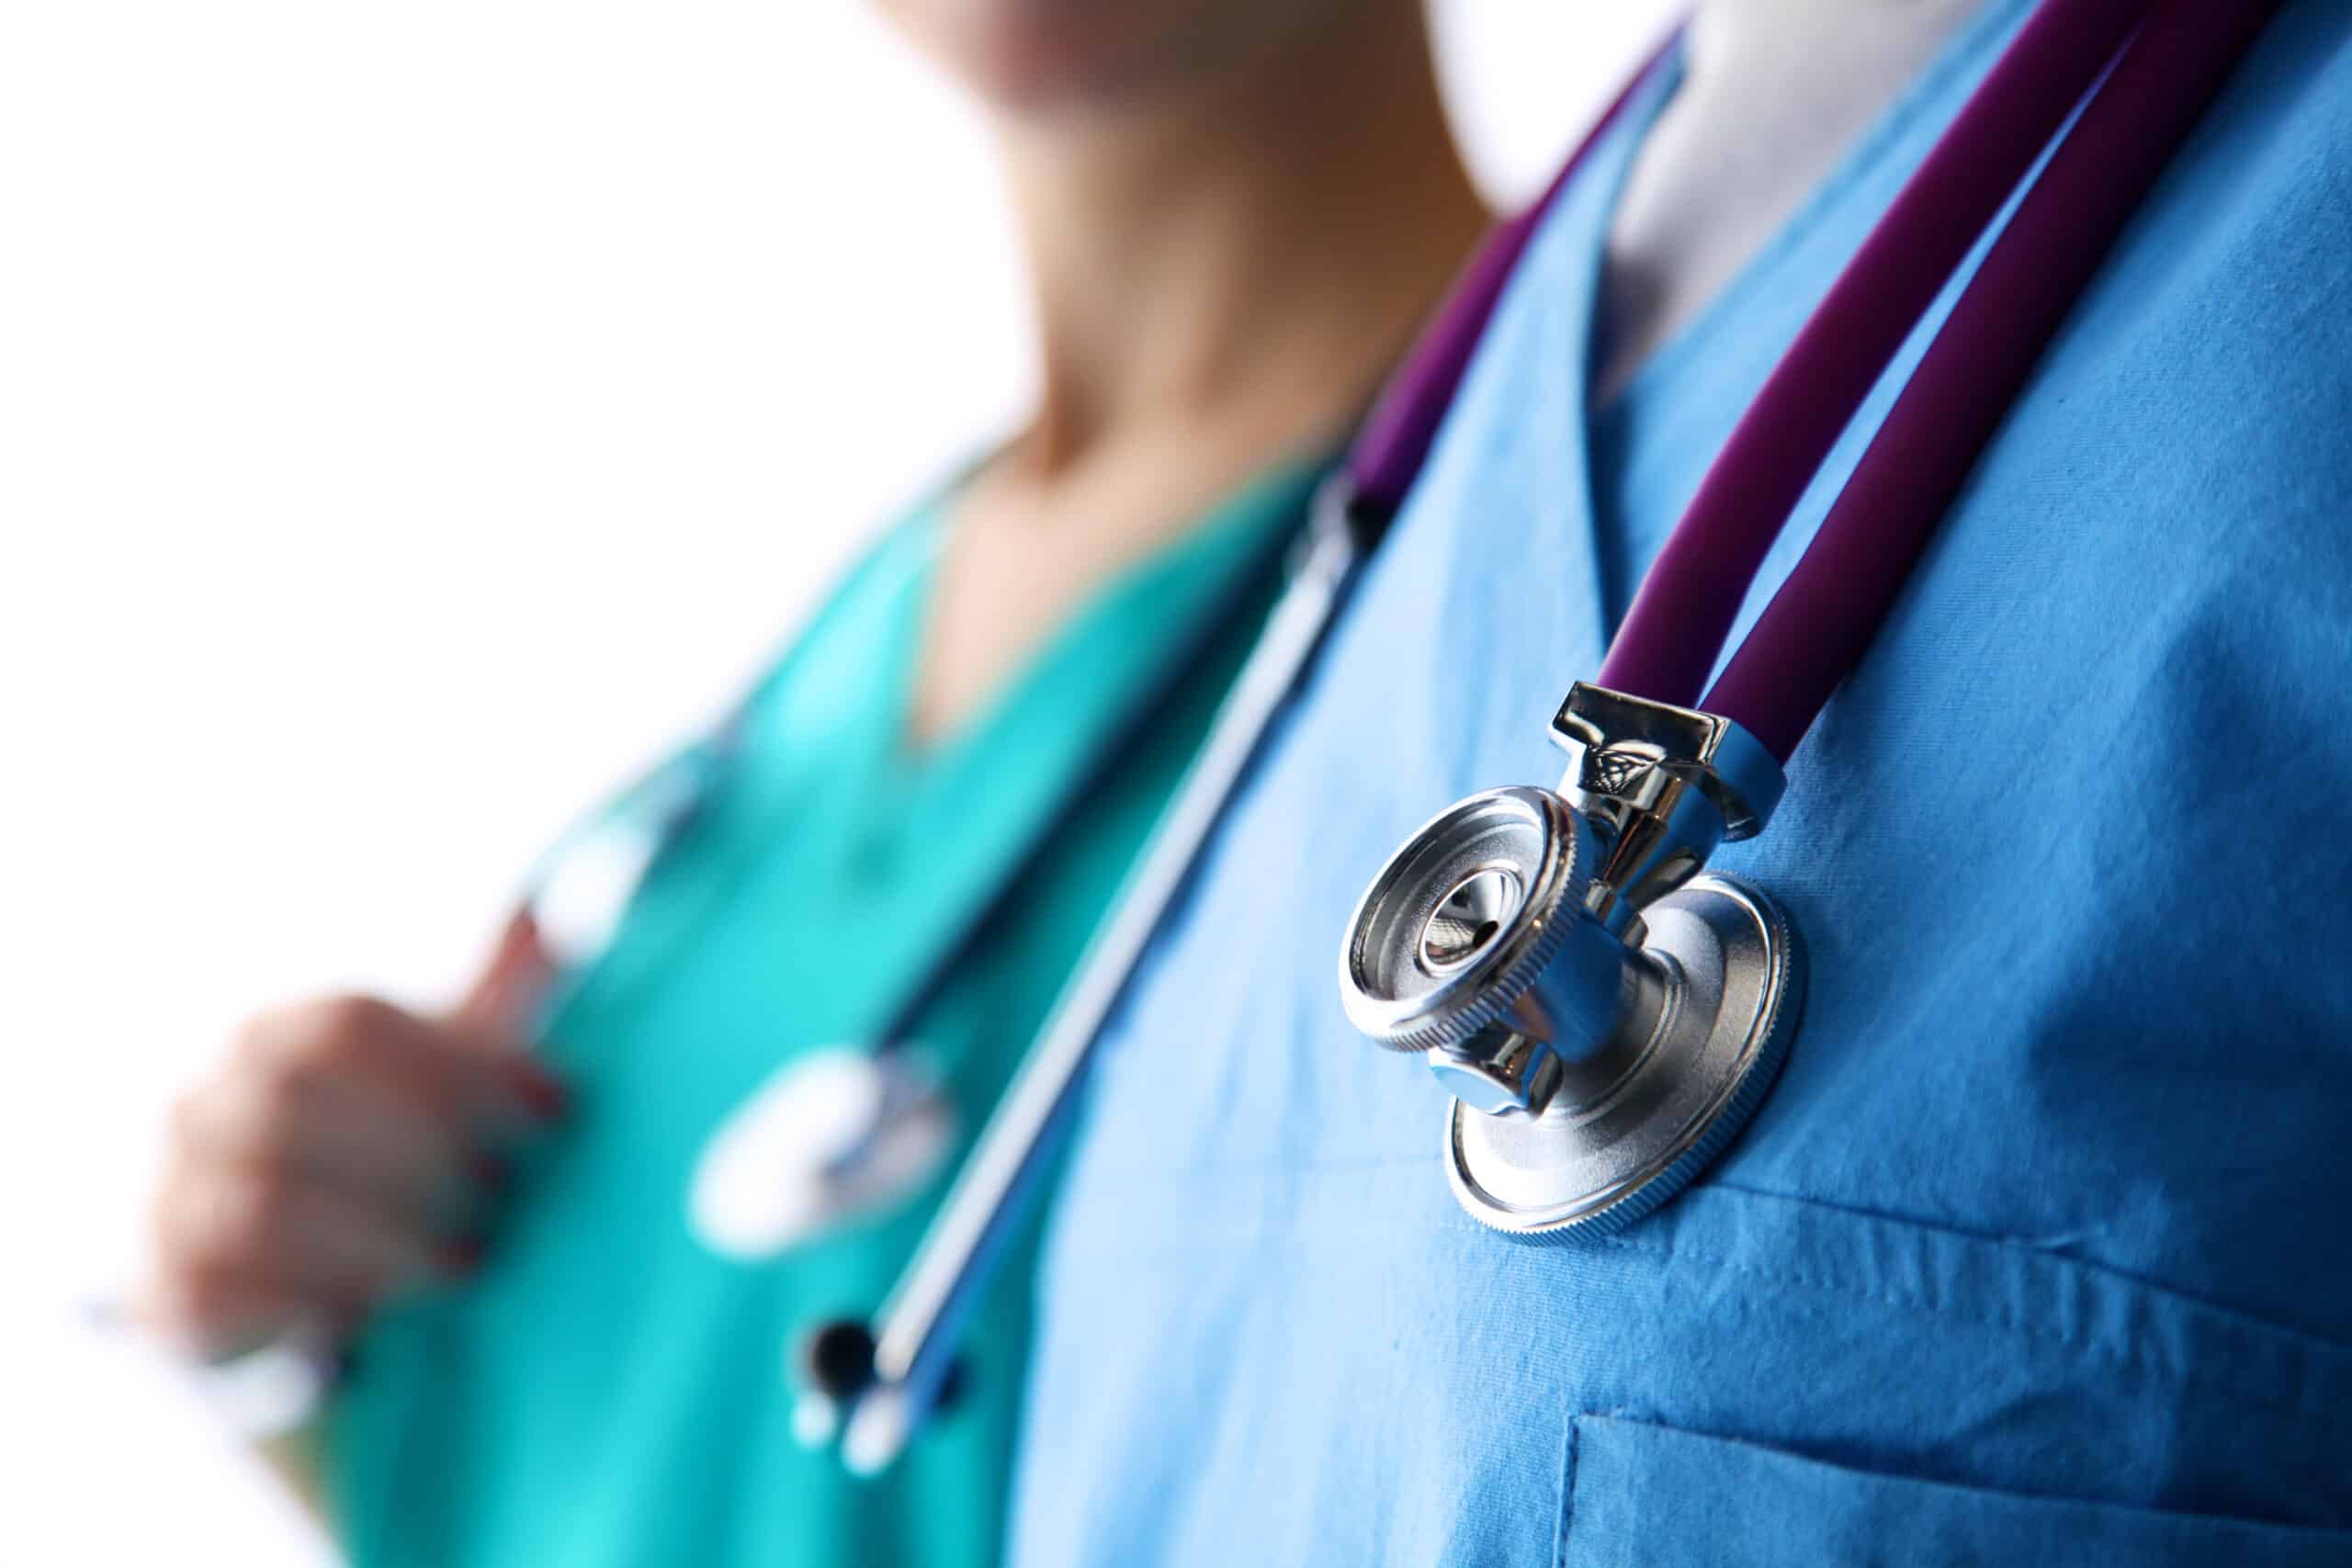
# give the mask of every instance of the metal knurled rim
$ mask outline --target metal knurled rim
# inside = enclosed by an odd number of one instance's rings
[[[1765,1037],[1751,1056],[1734,1090],[1719,1107],[1704,1131],[1681,1154],[1631,1191],[1598,1210],[1532,1228],[1511,1224],[1482,1209],[1464,1202],[1464,1209],[1481,1226],[1516,1240],[1539,1245],[1574,1245],[1597,1241],[1617,1234],[1678,1196],[1719,1158],[1748,1125],[1777,1082],[1800,1026],[1809,987],[1808,967],[1803,936],[1778,903],[1765,898],[1759,903],[1785,951],[1782,998]],[[1459,1176],[1454,1122],[1466,1109],[1457,1103],[1448,1111],[1445,1134],[1448,1166]],[[1736,878],[1717,878],[1753,893]]]
[[[1566,842],[1566,865],[1562,874],[1563,890],[1539,919],[1540,928],[1518,956],[1483,982],[1466,1001],[1451,1005],[1437,1018],[1404,1031],[1364,1032],[1377,1045],[1402,1054],[1417,1054],[1462,1043],[1498,1021],[1527,992],[1536,978],[1561,952],[1581,914],[1590,874],[1577,852],[1578,844],[1572,820],[1566,832],[1547,832],[1547,837]],[[1544,806],[1546,813],[1566,813],[1566,804],[1552,798]],[[1530,888],[1531,903],[1539,889]]]

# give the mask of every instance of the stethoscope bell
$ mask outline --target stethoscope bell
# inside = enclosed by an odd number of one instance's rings
[[[1803,950],[1785,911],[1753,886],[1699,871],[1718,842],[1759,831],[1781,791],[1779,763],[1729,720],[1578,685],[1553,727],[1579,759],[1562,792],[1519,785],[1471,796],[1426,823],[1382,868],[1352,915],[1340,962],[1342,1005],[1357,1027],[1385,1048],[1419,1054],[1453,1099],[1445,1140],[1450,1182],[1464,1209],[1502,1232],[1607,1234],[1646,1213],[1685,1186],[1744,1127],[1777,1075],[1802,1006]]]

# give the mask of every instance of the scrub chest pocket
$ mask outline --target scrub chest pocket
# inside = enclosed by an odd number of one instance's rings
[[[1614,1416],[1583,1415],[1573,1421],[1561,1558],[1562,1568],[1714,1568],[1718,1565],[1925,1568],[2061,1564],[2079,1568],[2312,1568],[2352,1562],[2352,1532],[2295,1528],[1940,1483],[1834,1465],[1771,1449]]]

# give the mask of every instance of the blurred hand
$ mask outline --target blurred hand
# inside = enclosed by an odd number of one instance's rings
[[[341,1337],[388,1294],[470,1274],[481,1256],[469,1230],[504,1174],[501,1149],[562,1113],[563,1089],[514,1035],[540,972],[537,944],[526,923],[518,921],[471,996],[449,1017],[424,1017],[368,997],[343,996],[266,1013],[243,1028],[224,1065],[177,1105],[164,1178],[153,1209],[154,1269],[142,1315],[179,1346],[209,1359],[232,1355],[293,1328]]]

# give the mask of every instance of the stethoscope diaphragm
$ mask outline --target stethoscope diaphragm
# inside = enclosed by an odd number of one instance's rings
[[[914,1193],[937,1170],[954,1141],[957,1118],[933,1069],[912,1044],[880,1051],[836,1044],[798,1055],[776,1069],[720,1123],[703,1146],[688,1191],[688,1216],[695,1238],[718,1254],[745,1261],[764,1258],[863,1215],[881,1213]]]
[[[1560,1081],[1539,1115],[1484,1115],[1458,1098],[1446,1122],[1448,1182],[1464,1211],[1489,1228],[1520,1235],[1607,1235],[1633,1223],[1683,1190],[1750,1121],[1778,1076],[1802,1013],[1805,964],[1797,930],[1770,897],[1745,881],[1707,874],[1647,908],[1645,943],[1626,965],[1625,1025],[1595,1055],[1560,1068]]]

